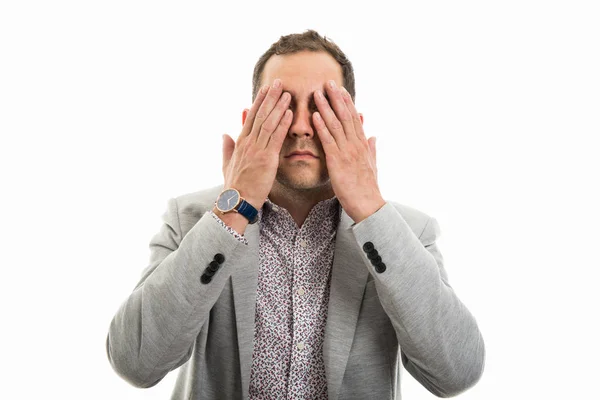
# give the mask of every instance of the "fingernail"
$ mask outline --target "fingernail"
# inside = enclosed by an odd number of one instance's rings
[[[277,89],[278,88],[281,86],[281,80],[279,79],[275,79],[275,81],[273,83],[273,88]]]
[[[329,86],[333,89],[337,88],[336,87],[335,81],[334,80],[330,80],[329,82]]]
[[[343,87],[341,88],[342,94],[343,96],[348,97],[349,97],[349,92],[345,89],[347,88]]]
[[[269,88],[269,85],[264,85],[261,90],[262,95],[263,94],[266,94]]]

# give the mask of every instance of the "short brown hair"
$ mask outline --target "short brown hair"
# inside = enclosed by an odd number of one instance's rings
[[[271,45],[271,46],[258,60],[254,68],[252,83],[252,103],[256,98],[257,94],[261,84],[263,70],[270,57],[274,55],[280,55],[291,54],[306,50],[315,52],[320,51],[324,51],[330,54],[340,65],[342,69],[343,79],[343,85],[351,96],[353,101],[355,100],[355,81],[353,68],[351,63],[347,57],[335,43],[325,36],[322,36],[314,30],[310,29],[300,34],[290,34],[285,36],[281,36],[279,40]]]

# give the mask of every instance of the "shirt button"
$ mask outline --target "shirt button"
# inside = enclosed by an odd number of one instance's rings
[[[278,212],[279,211],[279,207],[277,205],[273,205],[273,207],[272,207],[274,212]]]
[[[305,346],[303,342],[299,342],[297,345],[297,347],[299,350],[303,350]]]
[[[300,243],[301,247],[305,248],[307,247],[307,243],[305,239],[301,239]]]
[[[297,294],[301,296],[303,296],[305,294],[305,290],[302,288],[301,288],[297,290]]]

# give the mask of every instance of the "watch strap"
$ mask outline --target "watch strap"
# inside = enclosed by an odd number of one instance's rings
[[[242,198],[239,204],[239,205],[236,209],[236,211],[248,219],[249,223],[252,224],[256,223],[258,220],[258,210],[249,203],[247,202],[243,199]]]

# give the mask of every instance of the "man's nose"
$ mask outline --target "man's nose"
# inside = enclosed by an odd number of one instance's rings
[[[304,137],[308,138],[312,138],[315,134],[314,127],[312,121],[312,112],[308,108],[304,107],[297,107],[291,111],[293,111],[293,118],[292,123],[289,130],[288,135],[292,137],[300,138]]]

